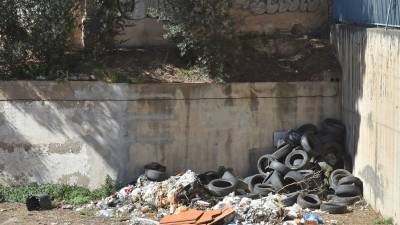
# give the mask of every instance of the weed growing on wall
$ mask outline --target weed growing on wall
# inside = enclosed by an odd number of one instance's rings
[[[166,0],[164,8],[152,10],[151,14],[161,19],[167,31],[166,37],[174,42],[179,49],[182,55],[190,61],[207,70],[211,76],[223,79],[226,78],[226,67],[235,62],[237,54],[240,50],[240,41],[236,33],[236,23],[232,18],[230,14],[232,7],[233,1],[209,0]]]

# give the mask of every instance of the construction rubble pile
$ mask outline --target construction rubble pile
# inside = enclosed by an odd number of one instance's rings
[[[307,124],[296,129],[285,132],[276,141],[275,151],[271,154],[267,154],[260,157],[257,163],[258,173],[243,179],[235,175],[233,171],[222,167],[217,171],[210,171],[199,175],[189,170],[183,173],[167,178],[165,166],[155,163],[148,164],[145,168],[145,174],[138,178],[136,184],[122,188],[119,192],[97,203],[93,203],[83,207],[97,210],[98,216],[115,217],[130,217],[130,224],[160,224],[164,225],[181,224],[228,224],[232,225],[269,224],[318,224],[319,220],[318,216],[313,215],[313,211],[335,214],[347,213],[349,206],[362,199],[363,187],[362,181],[345,169],[350,161],[344,151],[345,127],[339,120],[327,119],[321,123],[319,130],[315,125]]]

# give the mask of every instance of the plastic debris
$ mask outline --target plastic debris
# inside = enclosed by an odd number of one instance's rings
[[[304,216],[304,221],[305,225],[314,225],[323,224],[323,220],[316,214],[314,213],[309,213]]]

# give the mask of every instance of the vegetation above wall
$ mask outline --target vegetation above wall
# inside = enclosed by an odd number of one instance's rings
[[[153,9],[148,13],[159,18],[165,26],[167,32],[165,36],[171,41],[172,46],[123,50],[116,47],[121,43],[116,41],[116,36],[123,32],[126,22],[133,19],[128,15],[136,8],[135,1],[107,0],[88,0],[87,17],[84,22],[85,32],[85,48],[80,50],[74,49],[71,35],[77,24],[76,13],[80,7],[75,0],[5,0],[0,2],[0,80],[103,80],[109,82],[246,82],[315,80],[329,80],[338,74],[338,66],[327,41],[312,39],[301,34],[277,34],[270,36],[237,32],[240,21],[232,19],[230,12],[233,6],[231,1],[207,0],[200,3],[196,0],[166,0],[162,11]]]
[[[34,79],[39,76],[48,79],[56,79],[65,77],[81,61],[99,57],[108,51],[115,49],[114,37],[123,29],[125,20],[124,16],[120,14],[121,8],[126,8],[125,4],[120,4],[120,0],[95,0],[91,1],[94,12],[90,20],[87,20],[85,25],[91,32],[86,33],[87,45],[84,51],[75,51],[73,44],[73,32],[77,27],[82,26],[77,19],[81,9],[81,1],[71,0],[5,0],[0,2],[0,73],[2,79]]]
[[[153,11],[155,15],[163,20],[167,32],[165,36],[174,42],[180,52],[188,61],[209,73],[213,77],[225,80],[228,76],[226,68],[229,64],[238,63],[238,56],[241,50],[241,42],[237,33],[238,28],[237,23],[231,16],[231,12],[233,5],[233,1],[208,0],[204,1],[192,0],[168,0],[164,11]]]
[[[3,78],[21,77],[26,78],[33,78],[34,75],[41,74],[57,74],[57,71],[66,68],[69,58],[67,53],[72,44],[71,39],[71,34],[74,27],[73,11],[76,6],[73,0],[58,0],[54,1],[38,0],[3,0],[0,4],[0,71]]]

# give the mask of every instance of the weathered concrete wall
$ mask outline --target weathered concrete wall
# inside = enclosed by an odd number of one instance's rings
[[[282,32],[289,32],[295,28],[297,32],[308,33],[328,24],[329,12],[329,0],[235,0],[235,6],[232,14],[241,22],[240,30],[243,32],[254,32],[262,34],[278,34]],[[147,11],[151,8],[158,8],[163,0],[136,0],[136,7],[134,12],[130,13],[129,17],[136,19],[129,21],[123,35],[117,37],[118,40],[126,40],[124,46],[160,45],[168,43],[162,37],[164,32],[161,24],[155,19],[147,18]]]
[[[30,182],[52,182],[75,183],[91,187],[95,187],[103,182],[107,174],[124,182],[129,182],[142,173],[144,164],[154,161],[167,165],[170,175],[186,169],[204,172],[216,168],[221,165],[232,167],[241,175],[246,175],[255,168],[255,164],[259,156],[267,152],[272,143],[273,132],[292,128],[307,122],[317,123],[327,117],[340,117],[339,83],[321,82],[232,84],[228,85],[202,84],[107,84],[99,82],[0,82],[0,183],[15,184]]]
[[[400,31],[396,30],[374,29],[369,29],[337,25],[332,28],[332,39],[338,50],[338,57],[343,69],[342,92],[342,108],[343,118],[347,124],[347,130],[348,150],[354,158],[354,174],[361,177],[364,182],[364,194],[369,203],[376,209],[380,211],[386,216],[392,216],[400,224],[400,117]]]

